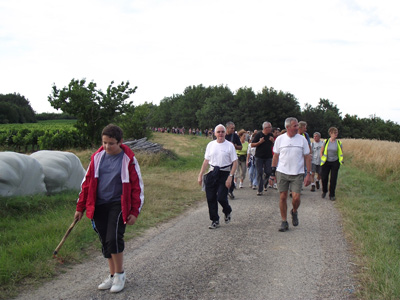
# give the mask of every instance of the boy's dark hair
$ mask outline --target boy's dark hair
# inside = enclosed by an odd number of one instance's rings
[[[102,132],[102,136],[106,135],[107,136],[111,138],[115,138],[119,144],[123,137],[123,132],[121,128],[113,124],[109,124],[104,128]]]

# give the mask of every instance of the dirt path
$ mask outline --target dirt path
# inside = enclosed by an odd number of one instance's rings
[[[307,187],[302,194],[302,203],[299,210],[300,225],[296,227],[290,226],[290,230],[284,233],[278,232],[280,221],[278,202],[278,191],[271,189],[260,197],[246,185],[243,189],[235,190],[236,199],[230,201],[233,211],[232,222],[215,230],[208,229],[209,223],[207,206],[205,201],[176,219],[151,230],[139,238],[128,242],[125,252],[125,267],[128,279],[124,290],[118,294],[111,294],[107,291],[97,291],[97,286],[107,274],[106,262],[100,255],[92,260],[77,266],[35,291],[28,291],[16,299],[214,299],[353,299],[355,282],[352,278],[351,265],[351,257],[342,231],[340,217],[332,201],[320,198],[320,192],[312,193]]]

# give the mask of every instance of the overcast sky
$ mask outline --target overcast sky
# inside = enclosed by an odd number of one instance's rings
[[[189,85],[227,85],[233,92],[242,87],[251,87],[257,93],[265,86],[293,94],[298,100],[302,109],[306,103],[316,106],[321,98],[328,99],[336,105],[342,113],[365,118],[375,116],[400,123],[400,2],[393,0],[334,0],[330,1],[268,0],[134,0],[0,0],[0,94],[19,93],[27,98],[36,112],[54,112],[47,99],[54,82],[59,89],[65,86],[74,78],[94,81],[104,91],[113,80],[117,84],[127,80],[139,89],[130,98],[136,106],[146,101],[158,105],[163,98],[182,93]]]

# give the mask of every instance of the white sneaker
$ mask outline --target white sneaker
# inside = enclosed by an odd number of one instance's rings
[[[241,181],[239,184],[239,188],[243,188],[243,183]]]
[[[111,293],[116,293],[122,291],[124,287],[125,281],[126,280],[125,273],[115,273],[114,276],[114,278],[112,286],[110,290]]]
[[[110,276],[112,275],[109,275],[98,287],[98,289],[102,290],[106,290],[111,288],[113,284],[113,279],[115,278]]]

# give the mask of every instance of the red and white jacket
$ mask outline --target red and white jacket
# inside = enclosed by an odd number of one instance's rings
[[[137,217],[139,214],[144,202],[144,187],[138,162],[132,150],[127,146],[121,143],[121,147],[124,152],[122,164],[121,174],[122,188],[121,205],[124,224],[127,222],[127,217],[131,214]],[[83,213],[86,209],[86,215],[89,219],[93,219],[95,209],[95,205],[97,197],[97,186],[99,174],[99,166],[101,159],[106,153],[102,145],[91,157],[91,160],[85,176],[82,183],[76,210]]]

